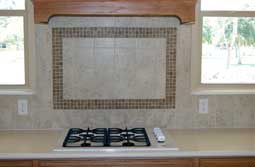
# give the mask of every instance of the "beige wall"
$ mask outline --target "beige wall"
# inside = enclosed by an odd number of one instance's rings
[[[152,127],[156,126],[174,128],[232,128],[255,127],[254,120],[255,96],[250,95],[224,96],[209,96],[209,114],[198,114],[197,109],[197,104],[199,96],[191,96],[190,83],[190,78],[191,40],[191,25],[179,25],[178,19],[165,17],[163,18],[79,18],[74,17],[70,18],[52,18],[49,25],[35,25],[36,33],[36,76],[37,80],[36,87],[36,94],[32,96],[0,96],[0,129],[19,129],[58,128],[81,127],[115,127],[119,126],[124,127],[126,126],[131,127],[139,126]],[[176,109],[166,110],[71,110],[52,110],[52,77],[51,64],[52,60],[51,41],[51,27],[81,27],[83,26],[114,26],[123,27],[130,26],[153,27],[178,27],[177,43],[177,79],[176,102]],[[29,116],[21,116],[17,115],[17,100],[20,98],[29,98]]]

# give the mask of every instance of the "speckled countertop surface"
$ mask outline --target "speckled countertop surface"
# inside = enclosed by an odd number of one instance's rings
[[[98,150],[86,152],[58,152],[52,151],[58,147],[62,139],[61,137],[65,131],[63,130],[40,130],[36,131],[34,130],[0,131],[0,159],[33,159],[56,158],[77,158],[120,157],[172,157],[193,157],[216,156],[255,156],[255,129],[203,129],[199,130],[164,130],[167,138],[171,138],[179,149],[178,151],[171,151],[165,147],[152,151],[148,149],[143,151],[137,150],[122,151],[117,149],[113,149],[106,151],[102,150]]]

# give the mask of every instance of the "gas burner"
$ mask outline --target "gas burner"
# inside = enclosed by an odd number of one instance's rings
[[[110,128],[108,129],[109,135],[109,141],[111,146],[122,146],[126,147],[137,146],[150,146],[150,142],[147,134],[145,128],[136,128],[130,129],[126,128],[124,129],[114,128]]]
[[[147,134],[145,128],[135,128],[131,129],[125,128],[126,129],[114,128],[101,128],[91,129],[89,128],[85,129],[73,128],[68,131],[68,133],[63,143],[63,147],[105,147],[109,146],[116,147],[139,147],[150,146],[150,142]]]

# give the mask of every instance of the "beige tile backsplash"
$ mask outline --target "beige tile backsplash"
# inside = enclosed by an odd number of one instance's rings
[[[77,27],[70,28],[64,27],[52,28],[52,42],[53,86],[53,101],[54,109],[166,109],[175,108],[176,78],[176,45],[177,27],[164,27],[154,28],[137,26],[135,27]],[[123,66],[126,62],[133,62],[128,64],[130,66]],[[125,61],[121,60],[125,56]],[[86,39],[84,42],[80,39]],[[88,59],[92,62],[86,62]]]
[[[165,65],[166,51],[166,39],[162,38],[83,38],[63,38],[63,73],[64,99],[160,99],[165,97],[165,77],[166,69]]]
[[[209,114],[198,114],[197,109],[197,104],[199,96],[192,96],[190,93],[190,65],[192,41],[191,34],[191,25],[179,25],[178,19],[165,17],[161,18],[152,17],[154,18],[122,17],[118,18],[108,17],[99,18],[91,17],[83,17],[85,18],[75,17],[66,18],[60,17],[53,17],[48,25],[36,25],[36,56],[37,60],[36,69],[36,76],[37,80],[36,87],[36,94],[32,96],[0,96],[0,129],[34,129],[55,128],[84,127],[90,126],[93,127],[113,127],[118,126],[123,127],[128,126],[132,127],[139,126],[152,127],[156,126],[174,128],[234,128],[255,127],[254,111],[255,105],[255,97],[251,95],[208,96],[209,100]],[[177,44],[177,61],[176,65],[177,69],[176,88],[176,109],[161,109],[103,110],[53,110],[52,93],[52,40],[51,27],[81,27],[83,26],[92,27],[104,26],[129,27],[135,26],[148,27],[178,27]],[[17,115],[17,100],[20,98],[29,98],[29,116],[21,116]],[[109,45],[113,43],[111,39],[104,39],[108,42],[99,39],[97,42]],[[128,66],[134,62],[126,62],[124,58],[122,64]],[[72,61],[71,57],[65,56],[66,61]],[[86,66],[94,65],[86,62]],[[72,96],[68,92],[66,96]],[[91,45],[88,38],[88,45]],[[123,39],[123,43],[128,42]],[[125,50],[120,52],[124,54]],[[88,73],[94,71],[85,71]],[[119,45],[122,45],[120,41]]]

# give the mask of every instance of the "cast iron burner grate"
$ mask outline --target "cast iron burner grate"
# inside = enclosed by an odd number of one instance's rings
[[[125,129],[115,128],[98,128],[94,129],[86,128],[88,129],[70,128],[65,138],[63,145],[63,147],[110,147],[108,146],[115,147],[142,147],[149,146],[151,145],[147,134],[145,128],[134,128],[130,129],[126,128]]]

